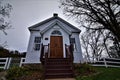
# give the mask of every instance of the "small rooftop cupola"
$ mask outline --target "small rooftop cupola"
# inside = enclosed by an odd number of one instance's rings
[[[53,17],[58,17],[58,15],[59,14],[55,13],[54,12]]]

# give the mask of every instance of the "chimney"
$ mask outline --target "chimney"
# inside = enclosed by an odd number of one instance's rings
[[[58,17],[58,14],[56,13],[53,14],[54,17]]]

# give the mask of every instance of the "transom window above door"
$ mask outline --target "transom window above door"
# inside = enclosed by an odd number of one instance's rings
[[[61,36],[62,35],[60,31],[56,30],[55,30],[50,34],[53,35],[57,35]]]

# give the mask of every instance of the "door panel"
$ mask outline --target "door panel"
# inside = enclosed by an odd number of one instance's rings
[[[63,41],[62,36],[51,36],[50,41],[50,57],[53,58],[63,58]]]

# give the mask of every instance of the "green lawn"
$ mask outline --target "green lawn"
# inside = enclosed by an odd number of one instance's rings
[[[76,80],[120,80],[120,68],[112,68],[98,67],[94,67],[87,64],[80,64],[78,65],[74,65],[74,69],[76,78]],[[33,80],[42,79],[43,72],[43,68],[42,67],[38,70],[34,70],[34,69],[32,70],[28,67],[20,67],[22,68],[18,67],[13,67],[5,72],[7,72],[7,77],[6,75],[7,80],[14,80],[12,79],[19,80],[17,79],[22,80],[22,79],[26,80]],[[0,71],[2,71],[1,69]]]
[[[76,77],[76,80],[120,80],[120,68],[112,68],[98,67],[93,67],[96,72],[97,73],[93,73],[89,75],[81,75]]]

